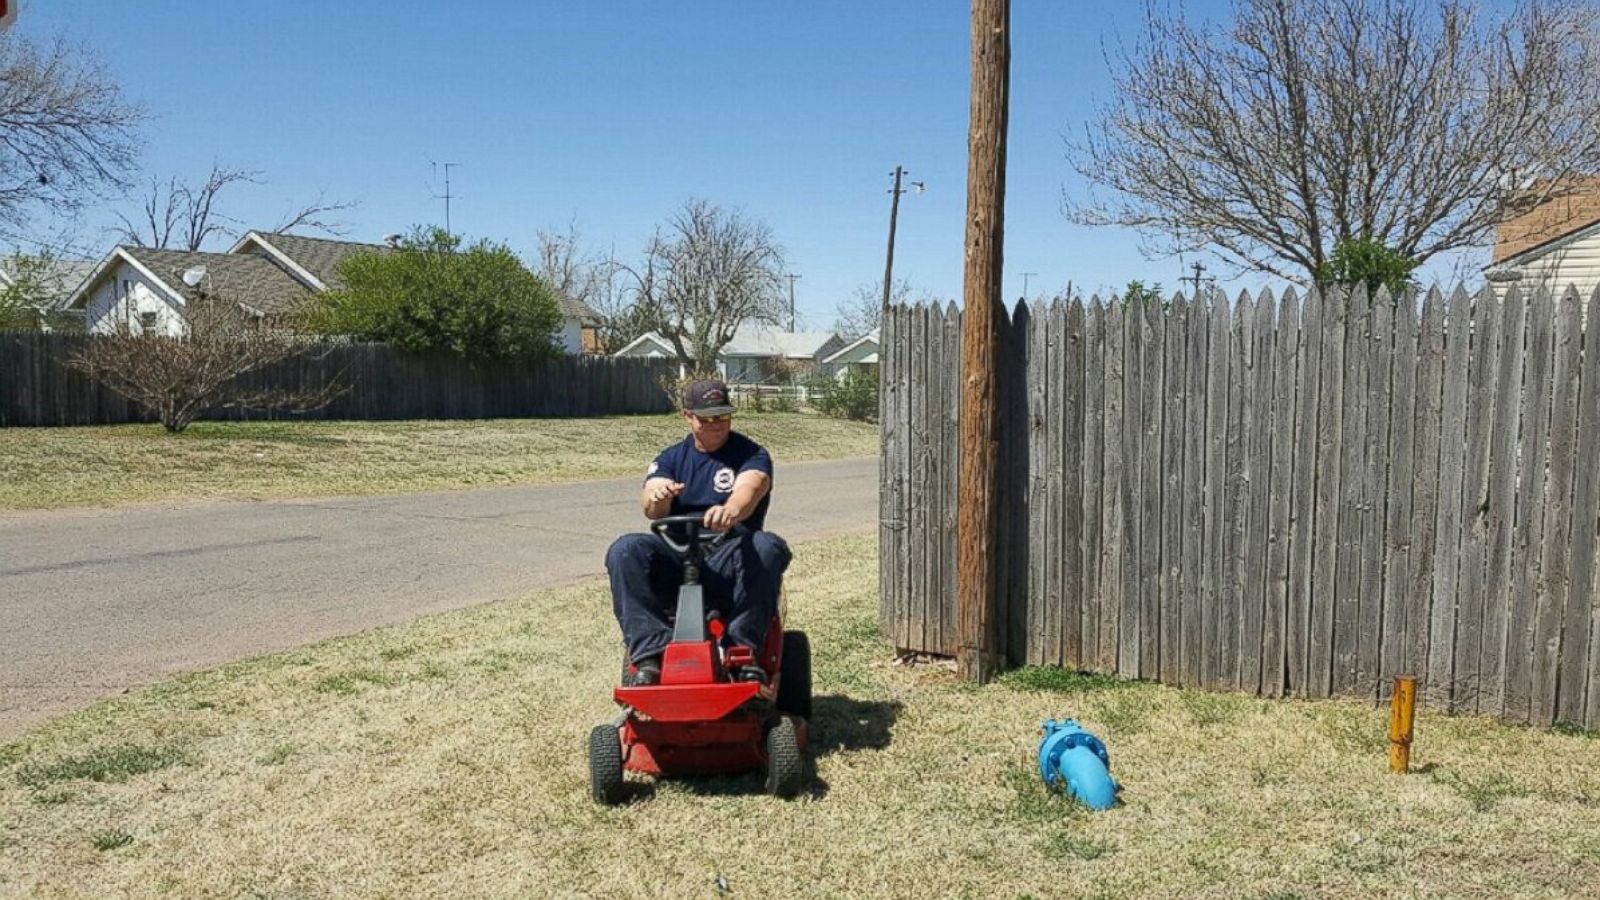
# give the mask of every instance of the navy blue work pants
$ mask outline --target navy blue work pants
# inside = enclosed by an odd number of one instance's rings
[[[768,531],[750,531],[739,528],[713,550],[700,569],[706,608],[722,611],[728,640],[759,652],[776,610],[782,575],[792,556],[787,544],[778,536]],[[671,640],[679,588],[682,583],[682,559],[654,533],[633,533],[622,536],[611,545],[606,558],[616,616],[631,660],[636,662],[660,654]]]

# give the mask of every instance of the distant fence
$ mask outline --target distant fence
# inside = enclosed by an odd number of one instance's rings
[[[1202,303],[1019,306],[1003,327],[999,545],[1004,650],[1010,660],[1266,695],[1385,697],[1393,674],[1416,673],[1429,706],[1534,723],[1600,727],[1600,610],[1595,583],[1600,508],[1600,344],[1585,345],[1584,322],[1600,322],[1600,291],[1584,303],[1578,295],[1466,293],[1390,300],[1317,293]],[[954,603],[961,315],[956,309],[891,308],[884,323],[881,501],[881,622],[886,635],[902,648],[951,655],[956,651]]]
[[[315,354],[286,360],[240,376],[248,388],[297,390],[317,387],[336,377],[349,388],[325,408],[299,415],[214,408],[203,419],[294,419],[365,420],[583,416],[667,411],[671,406],[659,380],[675,370],[660,360],[560,356],[538,361],[506,363],[473,362],[444,353],[410,354],[379,344],[340,344],[318,347]],[[98,339],[87,335],[0,332],[0,426],[112,424],[155,420],[135,405],[65,364],[84,342]]]

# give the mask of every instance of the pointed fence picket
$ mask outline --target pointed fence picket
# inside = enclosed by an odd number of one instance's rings
[[[1586,331],[1600,316],[1600,295],[1440,292],[1371,295],[1363,289],[1126,304],[1118,298],[1019,306],[1002,316],[1000,574],[1006,655],[1011,661],[1265,695],[1386,697],[1392,675],[1416,673],[1433,708],[1484,713],[1519,722],[1600,728],[1600,482],[1585,465],[1600,453],[1600,345]],[[895,306],[883,322],[880,619],[885,636],[906,651],[954,653],[955,550],[962,322],[956,307]]]

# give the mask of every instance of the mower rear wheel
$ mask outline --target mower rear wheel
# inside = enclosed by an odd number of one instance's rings
[[[779,684],[775,705],[778,711],[809,720],[812,716],[812,679],[809,641],[805,633],[798,631],[785,631],[783,637]]]
[[[765,786],[766,791],[781,798],[791,798],[797,796],[804,786],[804,762],[799,744],[797,722],[792,716],[784,715],[767,731],[766,742],[767,764]]]
[[[624,796],[624,776],[621,740],[617,727],[610,725],[600,725],[591,730],[589,742],[590,791],[593,799],[603,804],[612,805],[620,802]]]

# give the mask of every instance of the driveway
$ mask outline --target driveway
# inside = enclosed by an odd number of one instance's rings
[[[603,574],[604,550],[618,534],[643,527],[637,504],[639,479],[409,495],[0,514],[0,741],[54,715],[168,676],[430,614],[521,595],[532,590]],[[872,529],[877,519],[877,459],[787,464],[780,471],[767,525],[793,542]],[[596,622],[612,628],[609,609],[595,609]]]

